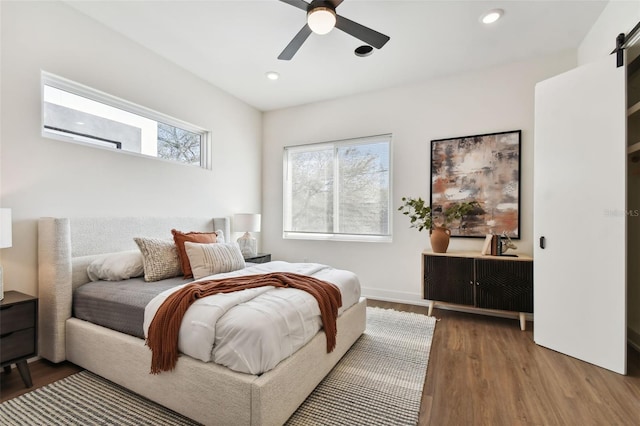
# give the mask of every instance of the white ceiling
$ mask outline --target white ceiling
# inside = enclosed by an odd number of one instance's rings
[[[276,58],[305,23],[305,12],[277,0],[250,0],[92,1],[66,1],[69,5],[259,109],[266,111],[421,81],[553,53],[578,46],[607,3],[595,0],[516,1],[394,0],[345,0],[337,9],[338,14],[390,36],[390,40],[383,48],[364,58],[354,56],[354,49],[364,43],[336,29],[323,36],[312,34],[291,61],[281,61]],[[481,13],[494,8],[503,8],[506,14],[497,23],[487,26],[478,22]],[[277,71],[282,76],[276,81],[267,80],[266,71]]]

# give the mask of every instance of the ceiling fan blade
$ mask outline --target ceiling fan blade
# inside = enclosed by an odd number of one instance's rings
[[[285,48],[282,53],[278,57],[278,59],[283,60],[290,60],[296,53],[311,33],[312,32],[308,25],[305,24],[292,40]]]
[[[305,11],[306,12],[308,8],[309,4],[302,0],[279,0],[290,5],[296,7]]]
[[[382,48],[390,38],[390,37],[357,23],[341,16],[337,15],[336,29],[337,28],[353,36],[378,49]]]
[[[330,2],[332,3],[334,8],[336,8],[344,1],[342,0],[331,0]]]

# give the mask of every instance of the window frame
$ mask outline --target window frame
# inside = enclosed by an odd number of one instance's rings
[[[392,133],[369,136],[300,145],[284,146],[283,154],[283,239],[336,241],[390,243],[393,238],[393,186],[392,182],[393,156]],[[331,146],[333,151],[334,171],[333,169],[334,182],[338,182],[339,168],[335,166],[339,149],[344,147],[370,144],[374,142],[386,142],[388,146],[388,216],[387,220],[388,234],[356,234],[332,232],[287,231],[288,224],[291,220],[291,211],[292,207],[289,181],[290,169],[288,158],[288,152],[321,150]],[[338,188],[333,194],[334,218],[339,210],[338,202],[340,189]],[[333,227],[335,231],[337,225],[334,219]]]
[[[41,101],[40,105],[41,119],[40,128],[42,137],[81,145],[104,150],[142,157],[142,158],[153,159],[170,163],[212,170],[211,145],[211,131],[159,112],[76,82],[42,70],[41,75]],[[118,149],[89,141],[87,141],[88,137],[76,136],[71,136],[63,131],[59,132],[45,128],[44,106],[45,102],[45,85],[100,103],[138,116],[197,134],[201,135],[200,158],[200,164],[191,164],[133,151]],[[116,144],[116,142],[108,141],[106,143]],[[99,143],[100,138],[95,138]]]

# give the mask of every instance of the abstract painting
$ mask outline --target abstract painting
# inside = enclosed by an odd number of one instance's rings
[[[461,219],[449,224],[452,237],[473,237],[484,238],[488,233],[500,234],[504,232],[512,239],[520,239],[520,150],[521,130],[435,140],[431,140],[431,208],[435,219],[442,218],[447,208],[457,203],[477,201],[480,205]]]

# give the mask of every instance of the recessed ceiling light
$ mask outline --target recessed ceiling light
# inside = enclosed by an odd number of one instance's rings
[[[492,9],[482,15],[480,19],[482,23],[486,24],[490,24],[496,22],[504,14],[504,10],[500,9]]]
[[[368,45],[363,45],[356,48],[354,52],[356,56],[363,57],[370,56],[373,50],[373,47]]]
[[[270,71],[266,73],[265,72],[266,77],[271,80],[278,80],[279,78],[279,73],[274,71]]]

